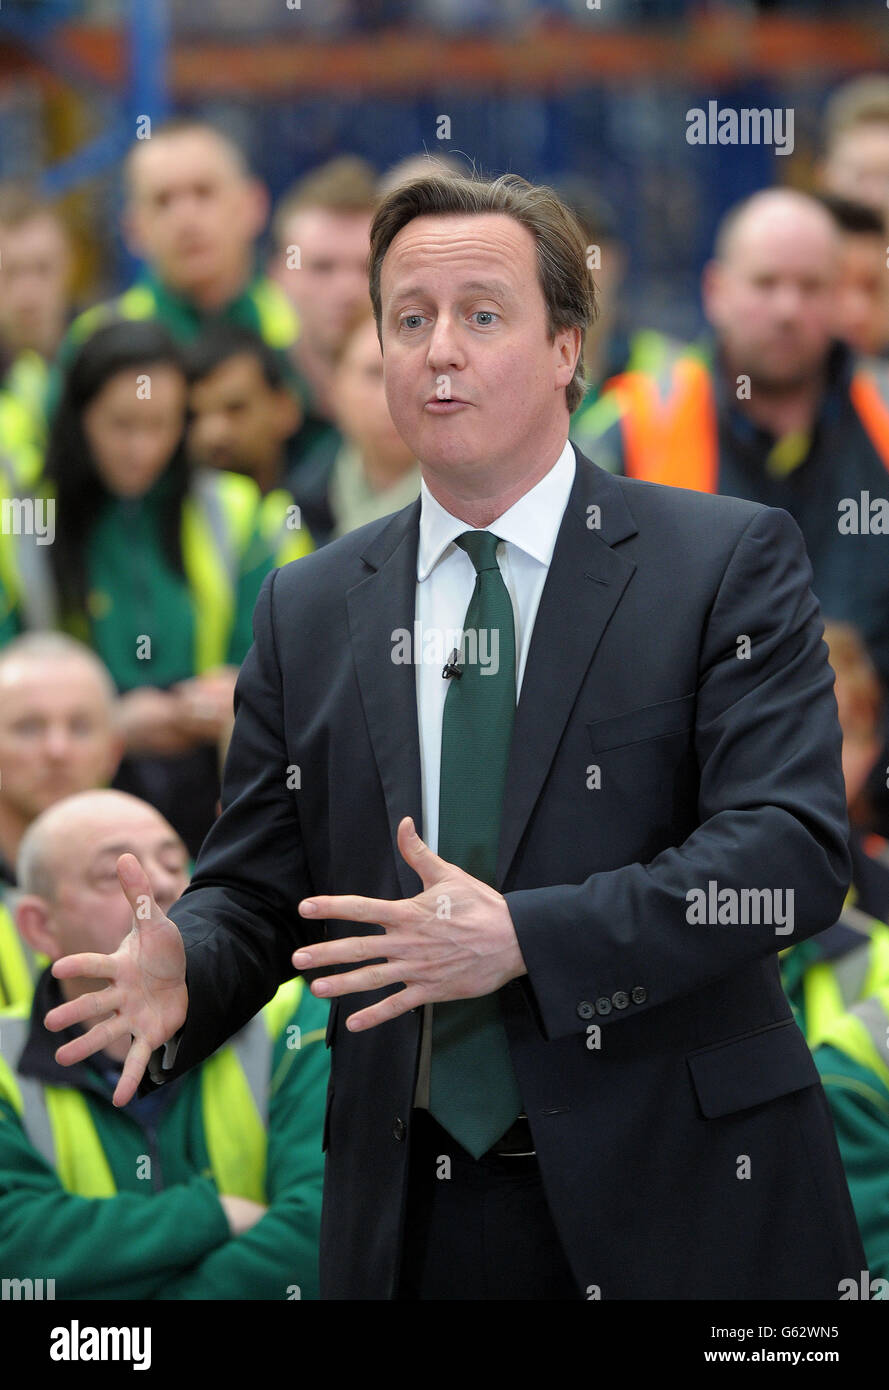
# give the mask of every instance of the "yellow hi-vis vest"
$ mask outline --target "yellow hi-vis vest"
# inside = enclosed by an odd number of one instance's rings
[[[195,645],[194,660],[197,674],[225,664],[234,619],[241,559],[255,526],[261,521],[259,490],[251,479],[225,471],[197,470],[182,508],[181,535],[184,570],[195,609],[194,636]],[[51,630],[59,627],[59,615],[46,545],[40,544],[36,536],[25,533],[0,537],[0,572],[9,606],[19,608],[26,630]],[[76,635],[88,640],[88,628],[83,631]]]
[[[26,949],[19,934],[8,903],[0,900],[0,1009],[18,1005],[29,1005],[33,992],[33,974]]]
[[[869,997],[861,1000],[843,1013],[836,1016],[825,1030],[820,1041],[829,1045],[872,1072],[889,1088],[889,982],[884,979],[883,984]]]
[[[889,926],[847,903],[839,920],[868,937],[852,950],[834,959],[815,962],[805,970],[802,983],[806,1024],[806,1038],[812,1050],[830,1039],[835,1022],[850,1010],[889,982]]]
[[[201,1103],[205,1138],[214,1179],[220,1194],[241,1196],[267,1206],[266,1173],[268,1105],[274,1044],[300,1002],[304,982],[299,977],[283,984],[265,1008],[200,1066]],[[116,1186],[84,1095],[77,1088],[49,1085],[17,1073],[18,1060],[27,1040],[30,1024],[29,1009],[21,1006],[0,1012],[0,1095],[15,1110],[32,1145],[53,1168],[66,1191],[86,1198],[116,1196]],[[300,1044],[316,1040],[316,1033],[303,1034]]]

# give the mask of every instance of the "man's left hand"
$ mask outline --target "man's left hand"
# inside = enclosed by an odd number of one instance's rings
[[[315,980],[310,988],[317,997],[327,998],[401,983],[406,987],[348,1018],[349,1031],[360,1031],[392,1019],[426,1003],[483,996],[527,972],[504,897],[493,888],[433,853],[418,835],[410,816],[399,822],[397,837],[400,853],[423,881],[424,891],[411,899],[383,900],[352,895],[310,897],[299,902],[302,917],[376,923],[384,928],[384,935],[373,934],[321,942],[293,953],[294,968],[302,971],[358,962],[354,969]],[[385,963],[362,966],[359,962],[375,960],[385,956]]]

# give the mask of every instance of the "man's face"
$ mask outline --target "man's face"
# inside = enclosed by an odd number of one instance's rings
[[[45,356],[54,355],[66,317],[70,269],[70,251],[64,230],[53,216],[41,214],[17,226],[0,226],[0,334],[16,352],[30,347]]]
[[[546,307],[538,276],[534,235],[508,215],[499,214],[424,216],[410,221],[392,241],[381,267],[382,336],[386,395],[395,427],[424,468],[454,483],[472,485],[473,475],[501,481],[522,476],[535,466],[569,422],[564,388],[571,380],[580,345],[580,330],[559,331],[552,342],[548,338]]]
[[[732,370],[751,376],[752,383],[778,390],[810,382],[822,370],[834,330],[836,278],[840,243],[827,218],[814,213],[772,209],[751,213],[736,230],[724,260],[710,265],[705,283],[705,306]]]
[[[384,458],[395,468],[402,466],[406,469],[414,460],[413,454],[396,430],[387,404],[383,376],[383,360],[373,318],[369,317],[353,333],[338,366],[333,394],[338,424],[344,435],[355,443],[361,451],[376,459]]]
[[[276,467],[282,457],[285,441],[298,425],[298,407],[285,389],[275,390],[268,385],[258,359],[247,352],[230,358],[191,387],[189,402],[191,421],[189,429],[189,449],[195,461],[206,466],[262,475]]]
[[[5,803],[27,823],[64,796],[98,787],[111,778],[119,760],[120,745],[112,729],[108,698],[96,673],[85,660],[26,657],[8,661],[0,670],[0,804]]]
[[[294,214],[286,230],[286,242],[274,265],[274,276],[294,303],[300,319],[300,336],[326,357],[339,346],[347,324],[359,307],[368,303],[367,259],[369,251],[369,233],[372,217],[370,213],[343,213],[319,209],[306,208]],[[288,246],[299,248],[299,266],[288,267]]]
[[[187,853],[181,840],[159,813],[145,803],[128,804],[109,796],[106,809],[90,809],[65,821],[64,834],[53,834],[52,859],[55,890],[50,903],[50,919],[58,949],[52,958],[83,952],[114,953],[133,926],[133,912],[120,886],[116,870],[117,857],[126,852],[135,854],[143,866],[159,909],[165,914],[187,886]],[[82,989],[70,989],[70,995],[102,986],[98,981],[69,981]]]
[[[826,192],[871,206],[884,215],[889,215],[889,124],[882,122],[865,122],[850,129],[838,137],[822,169],[822,186]]]
[[[845,233],[842,238],[836,301],[836,335],[845,341],[857,352],[868,355],[880,353],[889,341],[889,271],[886,266],[885,251],[882,238],[875,234]]]
[[[112,375],[83,412],[83,428],[98,472],[109,491],[118,497],[142,497],[169,464],[185,428],[186,386],[184,375],[170,364],[146,364],[144,373],[126,370]],[[150,383],[150,395],[140,388],[136,379],[146,375]]]
[[[261,229],[265,202],[255,181],[245,177],[225,143],[209,132],[185,131],[145,141],[133,154],[130,169],[131,189],[127,221],[134,249],[152,266],[161,280],[182,293],[198,293],[205,287],[239,272],[250,259],[252,242]]]

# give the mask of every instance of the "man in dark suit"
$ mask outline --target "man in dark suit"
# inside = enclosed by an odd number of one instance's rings
[[[594,303],[581,231],[552,193],[509,175],[493,183],[433,177],[394,190],[374,219],[370,271],[393,420],[424,466],[420,501],[270,575],[255,608],[255,641],[240,674],[221,816],[206,840],[190,888],[164,919],[136,860],[122,855],[118,875],[136,914],[133,934],[114,957],[73,956],[53,969],[110,983],[46,1016],[51,1029],[94,1024],[58,1049],[68,1064],[129,1033],[134,1038],[115,1103],[198,1064],[246,1021],[297,967],[331,1003],[321,1295],[331,1298],[838,1298],[840,1278],[858,1276],[864,1260],[822,1087],[779,984],[776,951],[836,921],[850,877],[834,686],[800,532],[784,511],[608,476],[567,444],[568,421],[583,385],[580,346]]]

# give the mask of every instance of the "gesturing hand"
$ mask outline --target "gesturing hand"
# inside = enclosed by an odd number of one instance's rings
[[[352,895],[312,897],[301,902],[298,909],[303,917],[369,922],[383,926],[385,934],[351,937],[314,944],[293,953],[293,965],[299,970],[315,970],[331,965],[359,963],[385,957],[385,963],[364,966],[313,981],[312,993],[327,998],[403,982],[406,988],[347,1018],[351,1032],[372,1027],[428,1002],[477,997],[491,993],[526,971],[505,900],[499,892],[433,853],[417,834],[411,817],[404,817],[398,826],[398,847],[404,859],[420,876],[425,890],[411,899],[383,900]]]
[[[87,1032],[58,1048],[55,1057],[65,1067],[80,1061],[129,1034],[133,1040],[112,1099],[116,1106],[126,1105],[135,1094],[153,1051],[171,1038],[185,1021],[188,999],[185,981],[185,950],[178,928],[157,908],[146,873],[134,854],[123,854],[117,861],[118,879],[134,913],[134,926],[115,953],[108,955],[87,952],[61,958],[52,966],[52,974],[59,979],[89,978],[109,980],[107,988],[85,993],[50,1010],[44,1021],[49,1031],[58,1031],[87,1020],[96,1020]]]

